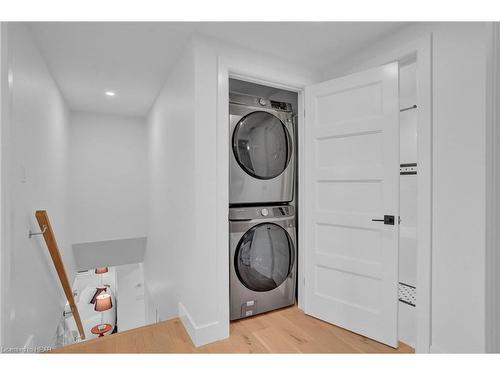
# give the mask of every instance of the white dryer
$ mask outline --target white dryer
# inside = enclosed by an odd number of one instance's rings
[[[279,102],[246,95],[231,93],[229,110],[230,118],[230,168],[229,201],[230,205],[287,203],[293,201],[295,164],[294,155],[294,128],[292,107],[290,103]]]

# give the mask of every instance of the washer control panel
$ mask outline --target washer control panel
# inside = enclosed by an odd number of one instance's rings
[[[229,219],[235,221],[240,221],[256,219],[270,218],[289,217],[294,215],[295,213],[294,207],[290,205],[283,205],[283,206],[249,207],[231,207],[229,210]]]

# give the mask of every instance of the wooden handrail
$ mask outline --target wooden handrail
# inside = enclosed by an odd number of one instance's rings
[[[60,253],[49,219],[47,212],[44,210],[36,210],[35,216],[42,231],[44,239],[51,257],[57,273],[65,294],[68,301],[80,335],[81,339],[85,339],[84,329],[81,320],[74,298],[71,286],[68,279]]]

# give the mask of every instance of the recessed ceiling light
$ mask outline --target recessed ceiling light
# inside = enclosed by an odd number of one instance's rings
[[[117,94],[113,91],[107,91],[106,90],[105,95],[112,97],[113,97]]]

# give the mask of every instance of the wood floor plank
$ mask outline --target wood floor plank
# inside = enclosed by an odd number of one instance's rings
[[[315,319],[302,314],[297,314],[294,316],[285,316],[283,317],[300,326],[303,330],[307,331],[310,336],[314,337],[314,339],[301,345],[301,351],[307,353],[359,353],[360,351],[339,338],[323,326],[324,322],[319,322]]]
[[[395,349],[341,328],[304,314],[295,306],[232,322],[230,328],[230,337],[226,339],[200,347],[195,347],[179,319],[174,319],[99,338],[68,346],[55,349],[52,353],[414,353],[413,349],[402,343],[399,348]]]
[[[241,321],[231,323],[231,336],[236,352],[253,353],[267,353],[268,351],[266,348],[258,339],[254,334],[254,330],[250,328]]]
[[[295,343],[287,339],[286,335],[276,327],[268,327],[257,331],[253,333],[257,338],[267,350],[270,353],[300,353]]]

